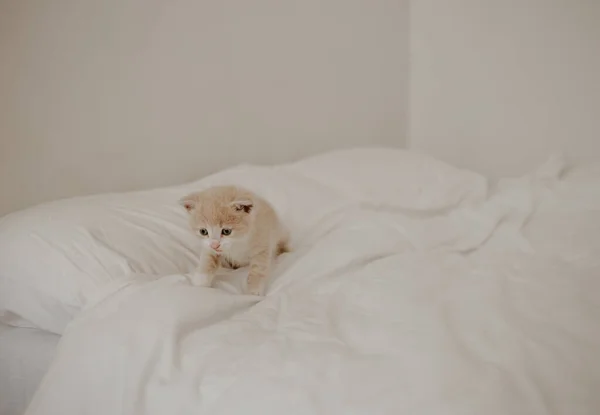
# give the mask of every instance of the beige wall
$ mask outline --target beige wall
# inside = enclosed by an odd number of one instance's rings
[[[426,151],[451,162],[496,175],[523,172],[532,163],[540,162],[551,152],[562,149],[574,160],[600,159],[600,0],[416,0],[411,2],[410,37],[411,50],[410,75],[410,143],[413,148]]]
[[[405,136],[408,44],[408,0],[379,0],[225,1],[109,0],[96,2],[73,0],[0,1],[0,213],[57,197],[164,185],[189,180],[238,162],[271,162],[287,160],[330,148],[369,144],[403,145]]]

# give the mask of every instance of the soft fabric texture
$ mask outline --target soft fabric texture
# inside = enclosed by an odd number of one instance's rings
[[[261,170],[253,177],[246,173],[243,186],[262,175],[268,193],[298,234],[295,251],[280,257],[265,299],[240,294],[243,268],[221,277],[216,288],[194,287],[182,273],[137,275],[129,279],[115,279],[88,297],[85,308],[66,329],[54,361],[26,415],[185,414],[307,415],[312,414],[540,415],[561,414],[594,415],[600,413],[599,315],[600,235],[598,230],[600,203],[600,169],[573,172],[560,180],[563,164],[554,160],[529,176],[501,181],[489,198],[482,197],[481,179],[464,173],[469,187],[425,189],[429,202],[404,200],[409,194],[397,188],[398,199],[365,185],[363,195],[350,192],[351,178],[361,187],[360,177],[393,176],[391,171],[357,169],[353,178],[328,176],[323,159],[315,159],[297,165]],[[292,184],[289,171],[297,173]]]
[[[23,415],[34,394],[52,361],[60,337],[54,334],[35,329],[11,327],[0,323],[0,415]]]
[[[402,150],[386,149],[354,149],[328,153],[285,165],[271,167],[239,166],[186,185],[140,192],[101,195],[64,200],[42,205],[0,218],[0,321],[18,326],[37,327],[60,334],[65,327],[86,303],[89,296],[110,283],[134,277],[139,274],[163,275],[189,272],[199,265],[200,241],[188,228],[186,214],[177,201],[188,192],[202,190],[212,185],[240,185],[266,198],[274,207],[292,233],[292,242],[306,243],[306,238],[312,238],[320,220],[335,212],[357,205],[384,205],[388,208],[429,211],[446,209],[462,204],[480,201],[486,196],[486,180],[479,175],[458,169],[425,156]]]

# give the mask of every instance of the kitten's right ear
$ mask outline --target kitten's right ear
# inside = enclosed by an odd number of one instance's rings
[[[195,195],[191,194],[186,196],[179,200],[179,204],[182,206],[189,212],[193,211],[197,206],[198,202],[197,198],[195,198]]]
[[[248,199],[249,200],[243,199],[245,200],[237,200],[231,203],[230,205],[237,211],[242,211],[246,213],[250,213],[254,206],[253,202],[252,201]]]

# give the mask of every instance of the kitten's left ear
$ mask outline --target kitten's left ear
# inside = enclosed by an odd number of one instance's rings
[[[198,201],[194,194],[191,194],[186,196],[179,200],[179,204],[185,208],[188,212],[188,213],[195,209],[198,203]]]
[[[237,211],[242,211],[246,213],[250,213],[253,208],[253,204],[254,205],[252,201],[248,199],[244,199],[242,200],[238,200],[231,203],[231,206]]]

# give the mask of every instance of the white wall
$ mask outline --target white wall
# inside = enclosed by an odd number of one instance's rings
[[[164,185],[193,179],[223,167],[245,161],[260,162],[284,161],[330,148],[369,144],[403,145],[406,134],[408,33],[408,0],[313,0],[291,1],[265,0],[188,0],[108,0],[95,2],[74,0],[0,1],[0,214],[27,205],[64,196]]]
[[[411,2],[410,39],[411,48],[410,75],[410,146],[457,164],[495,175],[520,173],[533,163],[543,161],[550,152],[563,149],[574,160],[600,159],[600,0],[416,0]]]

